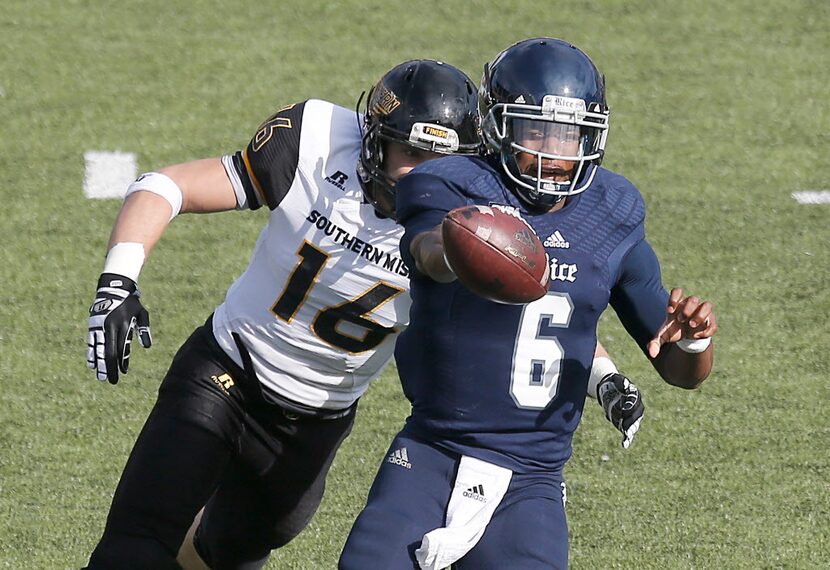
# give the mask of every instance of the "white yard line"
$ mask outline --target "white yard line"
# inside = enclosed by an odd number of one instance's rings
[[[820,191],[801,191],[792,193],[792,197],[800,204],[807,204],[811,205],[822,204],[830,204],[830,191],[826,190]]]
[[[123,198],[128,186],[137,176],[137,166],[135,153],[102,151],[88,151],[84,153],[85,162],[84,191],[85,196],[92,199]]]

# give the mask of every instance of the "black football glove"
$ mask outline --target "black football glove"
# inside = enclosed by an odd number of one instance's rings
[[[645,410],[644,403],[638,388],[623,375],[618,373],[613,373],[605,376],[597,386],[597,400],[603,409],[608,420],[623,434],[622,447],[626,449],[630,446],[640,426]]]
[[[152,342],[149,326],[149,316],[139,299],[140,295],[135,282],[125,276],[105,272],[99,278],[96,295],[89,312],[87,362],[88,367],[95,370],[99,381],[107,380],[112,384],[117,384],[119,377],[119,369],[123,373],[127,373],[129,365],[130,347],[134,331],[137,332],[140,344],[145,348],[149,348]]]

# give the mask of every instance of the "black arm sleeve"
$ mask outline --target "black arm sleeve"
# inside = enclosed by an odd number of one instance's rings
[[[266,204],[272,211],[278,206],[287,193],[294,179],[299,159],[300,136],[305,102],[282,108],[261,125],[245,150],[234,155],[233,162],[241,180],[251,209],[256,209]]]

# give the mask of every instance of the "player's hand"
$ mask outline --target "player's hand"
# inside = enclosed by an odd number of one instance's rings
[[[667,314],[666,319],[654,338],[648,343],[647,348],[648,353],[651,358],[656,358],[664,344],[674,343],[682,339],[698,340],[712,337],[718,329],[717,322],[711,302],[703,301],[695,296],[685,297],[681,288],[674,288],[671,292],[667,307]]]
[[[112,384],[117,384],[120,372],[127,373],[129,365],[130,347],[134,332],[137,332],[140,344],[145,348],[150,348],[152,341],[149,326],[149,316],[139,299],[140,295],[135,282],[125,276],[105,272],[99,278],[96,295],[89,311],[88,332],[87,366],[96,371],[98,380],[103,381],[107,380]]]
[[[605,376],[597,386],[597,400],[603,409],[608,420],[623,434],[622,447],[626,449],[630,446],[640,426],[645,410],[644,403],[638,388],[623,375],[618,373],[613,373]]]

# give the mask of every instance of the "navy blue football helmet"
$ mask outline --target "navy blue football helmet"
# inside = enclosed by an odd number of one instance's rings
[[[504,50],[490,63],[485,65],[480,90],[483,139],[487,152],[497,156],[517,195],[530,205],[540,208],[549,208],[564,198],[584,191],[589,187],[603,156],[609,124],[609,110],[606,104],[604,78],[589,57],[578,48],[562,40],[551,38],[536,38],[522,41]],[[545,171],[552,160],[574,162],[568,181],[554,181]],[[516,161],[520,152],[535,157],[535,173],[529,168],[522,170]]]
[[[384,172],[384,143],[390,141],[441,154],[477,154],[480,149],[478,97],[476,87],[466,74],[449,64],[432,60],[412,60],[400,64],[391,69],[373,86],[368,95],[362,128],[361,150],[357,170],[366,197],[380,214],[394,219],[394,182]]]

